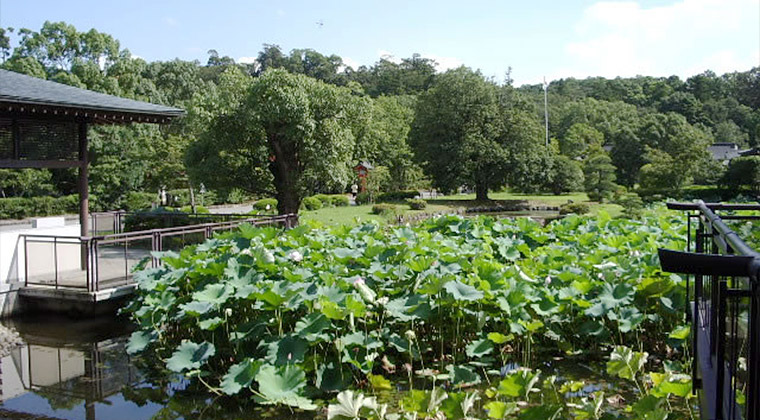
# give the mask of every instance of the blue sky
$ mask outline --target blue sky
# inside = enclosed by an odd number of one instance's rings
[[[566,77],[653,75],[687,77],[711,68],[719,74],[760,65],[760,0],[677,0],[602,1],[584,0],[404,1],[396,0],[374,1],[316,1],[170,0],[98,1],[0,0],[0,26],[39,30],[45,20],[69,22],[82,31],[93,28],[113,35],[134,54],[149,60],[166,60],[176,58],[206,60],[209,48],[242,61],[251,60],[265,43],[280,45],[286,51],[295,48],[312,48],[324,54],[338,54],[350,65],[372,64],[382,56],[407,57],[416,52],[439,61],[441,70],[464,64],[501,80],[510,65],[515,83],[537,83],[545,76],[550,80]]]

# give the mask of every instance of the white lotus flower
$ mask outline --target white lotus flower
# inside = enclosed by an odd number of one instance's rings
[[[291,252],[290,253],[288,256],[290,259],[296,262],[300,262],[303,260],[303,256],[299,251],[295,250]]]

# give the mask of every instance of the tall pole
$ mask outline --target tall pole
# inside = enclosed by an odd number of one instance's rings
[[[546,78],[544,76],[543,86],[544,90],[545,108],[545,144],[548,148],[549,142],[549,132],[548,111],[548,96],[547,92],[548,88],[548,85],[546,81]]]

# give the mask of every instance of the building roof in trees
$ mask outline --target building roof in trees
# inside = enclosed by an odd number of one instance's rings
[[[184,111],[180,109],[109,95],[37,78],[5,70],[0,70],[0,114],[11,113],[45,115],[84,119],[94,123],[127,123],[132,122],[165,123],[174,118],[184,115]]]

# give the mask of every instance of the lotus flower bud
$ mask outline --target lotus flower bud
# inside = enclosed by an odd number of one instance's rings
[[[225,311],[225,316],[227,317],[231,317],[233,313],[233,312],[232,308],[226,308]]]
[[[353,283],[354,286],[365,301],[369,303],[374,303],[376,298],[376,293],[368,287],[364,281],[361,277],[357,277]]]
[[[414,331],[412,330],[407,330],[405,333],[405,337],[410,341],[412,341],[416,339],[416,335]]]

